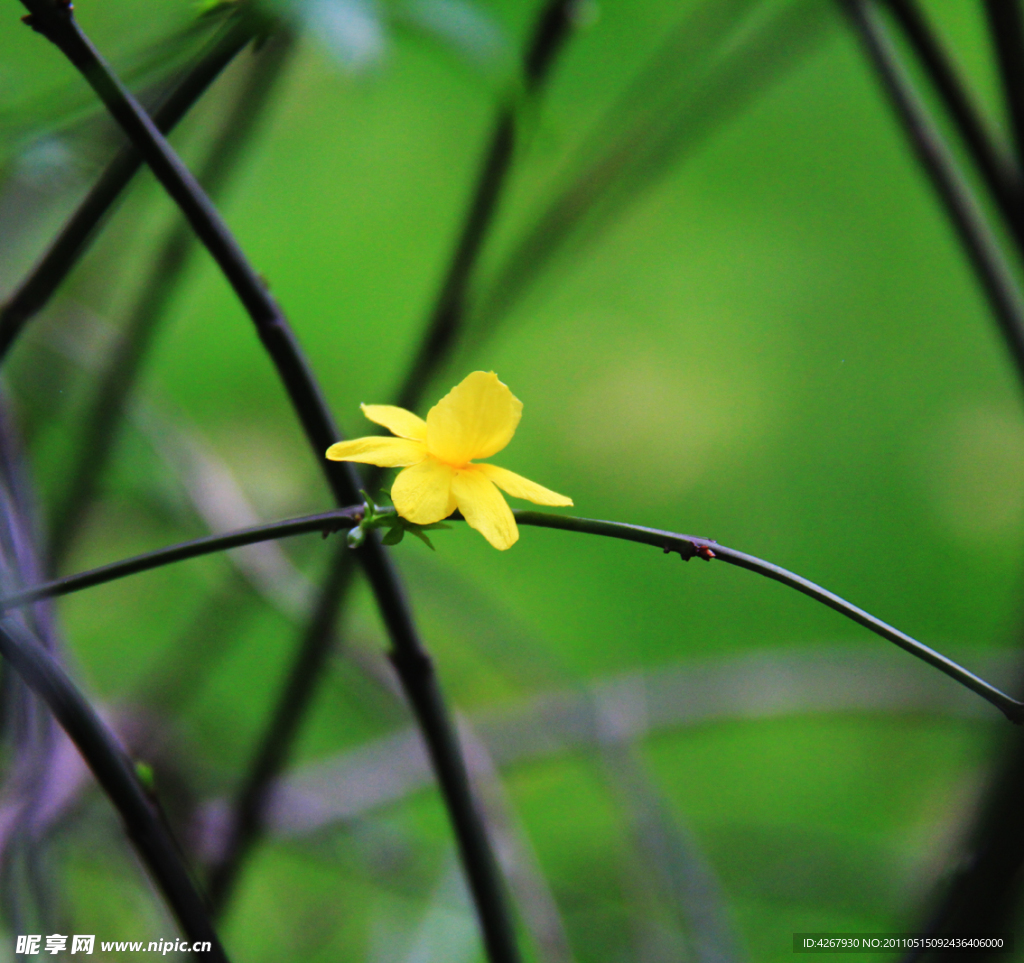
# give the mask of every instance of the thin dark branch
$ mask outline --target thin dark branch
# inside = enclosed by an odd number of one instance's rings
[[[986,127],[983,116],[944,49],[915,0],[885,0],[943,102],[970,156],[1020,250],[1024,251],[1024,186],[1018,169],[999,147],[991,132]]]
[[[913,89],[874,9],[866,0],[842,0],[889,99],[919,160],[936,190],[980,282],[1020,377],[1024,381],[1024,305],[1002,254],[953,158]]]
[[[1024,705],[936,651],[813,582],[772,563],[704,538],[619,522],[583,518],[530,511],[513,510],[517,524],[607,537],[658,547],[665,553],[676,552],[685,561],[695,558],[722,561],[786,585],[841,614],[929,664],[990,702],[1014,723],[1024,723]],[[0,610],[16,608],[41,599],[60,596],[185,559],[272,539],[314,531],[331,532],[355,525],[362,507],[352,507],[193,540],[30,588],[0,599]],[[457,512],[451,520],[462,520]],[[418,671],[415,665],[405,671]],[[390,610],[392,619],[397,608]]]
[[[71,459],[72,473],[62,498],[54,510],[50,527],[49,570],[56,574],[87,518],[103,473],[119,437],[125,409],[161,321],[195,249],[194,235],[186,224],[178,224],[171,231],[156,258],[103,375],[82,429],[75,434],[81,438],[76,455]],[[294,44],[291,32],[279,28],[261,47],[249,67],[249,73],[222,129],[210,145],[199,179],[211,197],[215,197],[227,182],[253,132]]]
[[[983,0],[992,42],[996,53],[1006,109],[1013,140],[1018,167],[1024,166],[1024,25],[1018,0]]]
[[[325,662],[331,651],[335,624],[341,603],[351,586],[354,568],[346,551],[343,547],[333,555],[328,573],[322,584],[312,616],[304,629],[300,645],[270,717],[271,723],[257,745],[257,750],[234,797],[224,845],[210,870],[207,886],[215,919],[222,914],[238,880],[242,866],[262,834],[266,805],[276,780],[286,765]]]
[[[341,463],[327,462],[321,455],[339,436],[325,402],[286,319],[196,179],[178,157],[140,105],[122,85],[80,29],[64,0],[23,0],[30,13],[27,23],[54,43],[91,85],[184,215],[225,276],[252,318],[263,344],[274,363],[311,444],[339,503],[348,504],[356,502],[358,486],[352,473]]]
[[[66,0],[22,0],[31,13],[26,22],[54,43],[87,80],[141,153],[217,263],[251,317],[284,385],[338,504],[352,504],[357,500],[358,478],[351,464],[326,460],[322,453],[340,436],[320,390],[281,311],[198,183],[81,31]],[[497,865],[487,840],[481,812],[473,796],[457,737],[429,658],[417,632],[403,590],[378,537],[374,533],[357,553],[387,627],[400,677],[437,768],[438,780],[453,827],[491,963],[519,963],[515,930]]]
[[[718,559],[784,584],[832,609],[889,641],[949,676],[994,705],[1013,723],[1024,724],[1024,703],[1015,700],[946,657],[820,586],[794,573],[764,560],[721,545],[709,539],[697,538],[629,524],[554,515],[536,512],[514,511],[517,523],[599,535],[660,547],[665,551],[679,552],[684,561],[696,557]]]
[[[116,562],[84,572],[56,579],[39,586],[31,587],[0,600],[0,610],[13,608],[46,598],[58,597],[183,560],[270,540],[315,531],[325,534],[350,528],[358,522],[362,509],[360,505],[205,537],[192,540]]]
[[[100,225],[144,162],[141,155],[130,142],[117,153],[97,182],[37,265],[0,309],[0,363],[5,358],[15,340],[28,322],[45,307],[54,293],[87,250]],[[164,133],[170,132],[237,54],[252,38],[259,24],[247,14],[233,20],[210,45],[154,114],[153,123]]]
[[[485,829],[480,807],[471,789],[465,757],[445,702],[431,657],[422,645],[394,645],[389,655],[424,737],[427,750],[456,832],[462,860],[466,868],[482,920],[488,954],[493,963],[519,963],[520,954],[502,877]],[[416,638],[409,607],[403,596],[401,584],[392,574],[390,557],[380,553],[380,564],[366,565],[365,570],[389,635],[394,639]]]
[[[458,241],[420,343],[402,385],[395,395],[399,406],[412,410],[420,403],[427,384],[449,354],[465,321],[467,292],[486,240],[493,226],[515,156],[518,122],[523,107],[506,105],[499,109]],[[524,59],[525,96],[529,101],[539,95],[571,33],[578,0],[549,0],[538,17]]]
[[[180,859],[178,851],[138,780],[132,764],[103,723],[57,662],[27,630],[11,617],[0,619],[0,654],[46,704],[81,753],[99,783],[121,815],[130,838],[188,938],[194,943],[208,940],[211,950],[194,954],[201,959],[227,962],[227,958],[198,893]]]
[[[211,872],[211,891],[216,912],[222,911],[245,859],[259,837],[264,803],[274,780],[286,764],[290,748],[313,701],[314,691],[335,641],[333,624],[351,580],[345,574],[350,559],[342,546],[337,553],[279,697],[231,807],[227,844]],[[450,264],[420,343],[402,386],[395,395],[401,407],[416,409],[431,378],[450,355],[464,321],[466,293],[494,222],[515,154],[518,111],[511,104],[499,108],[490,141]],[[548,0],[536,23],[524,61],[525,97],[537,98],[572,28],[577,0]],[[371,468],[366,483],[371,491],[380,485],[381,471]]]

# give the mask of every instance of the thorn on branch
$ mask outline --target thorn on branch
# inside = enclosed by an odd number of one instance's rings
[[[717,557],[715,553],[708,544],[688,540],[680,542],[667,542],[663,544],[663,553],[668,554],[675,552],[679,554],[682,561],[687,561],[695,557],[700,557],[707,562]]]
[[[322,538],[325,541],[331,534],[336,534],[344,529],[349,529],[353,526],[345,524],[350,518],[357,526],[363,521],[364,515],[361,510],[346,518],[340,518],[325,522],[321,532]]]

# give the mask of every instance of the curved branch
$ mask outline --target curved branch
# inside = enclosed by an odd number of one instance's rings
[[[0,600],[0,610],[14,609],[44,599],[62,596],[180,561],[248,545],[318,530],[326,535],[357,524],[364,507],[360,505],[196,539],[176,544],[73,575],[62,577],[15,593]]]
[[[684,561],[696,558],[722,561],[784,584],[822,604],[902,648],[984,698],[1016,724],[1024,723],[1024,705],[947,657],[810,580],[770,562],[722,545],[713,540],[626,523],[520,510],[512,511],[518,524],[613,538],[657,547],[666,553],[677,552]],[[306,516],[178,544],[24,590],[0,600],[0,609],[16,608],[46,598],[63,595],[177,561],[267,540],[316,531],[326,534],[359,524],[362,506],[353,506],[340,510]],[[450,520],[464,521],[457,512]]]
[[[950,659],[815,583],[781,567],[756,557],[719,544],[711,539],[693,537],[631,524],[553,515],[538,512],[514,511],[518,524],[594,534],[659,547],[666,552],[678,552],[684,561],[695,557],[720,560],[779,582],[823,604],[898,646],[947,675],[988,701],[1016,724],[1024,723],[1024,703],[1017,701]]]
[[[338,504],[355,503],[360,482],[351,464],[326,460],[322,454],[340,435],[321,390],[282,311],[197,181],[99,54],[72,15],[70,0],[21,0],[30,13],[25,22],[56,45],[86,79],[131,140],[205,246],[249,314],[302,425],[308,441]],[[475,800],[455,729],[428,652],[420,637],[398,576],[377,537],[370,537],[357,553],[391,640],[393,661],[427,744],[460,853],[490,963],[519,963],[520,959],[512,915],[479,808]]]
[[[191,942],[208,942],[211,950],[198,956],[227,963],[227,958],[208,916],[202,900],[178,854],[177,850],[139,782],[131,762],[85,698],[78,690],[59,664],[27,630],[11,617],[0,619],[0,653],[47,706],[78,749],[99,783],[121,815],[130,837]]]

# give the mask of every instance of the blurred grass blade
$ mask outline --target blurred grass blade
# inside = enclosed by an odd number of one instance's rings
[[[497,854],[522,918],[533,939],[540,963],[572,963],[573,957],[563,919],[527,833],[506,790],[501,773],[487,745],[468,718],[460,714],[458,723],[471,771],[485,805],[489,827],[494,835]]]
[[[351,553],[341,541],[329,564],[312,611],[301,632],[297,656],[292,662],[271,710],[269,724],[260,734],[252,757],[235,792],[221,842],[211,861],[208,877],[208,892],[215,917],[224,912],[251,855],[264,833],[266,803],[275,779],[284,768],[291,754],[309,703],[322,677],[328,654],[335,641],[335,625],[339,611],[351,588],[355,571]]]
[[[101,223],[144,162],[133,145],[127,145],[119,151],[44,255],[17,289],[0,307],[0,360],[4,359],[14,341],[33,316],[44,308],[54,293],[87,249]],[[212,41],[155,112],[154,123],[165,132],[171,131],[227,65],[252,37],[257,24],[247,18],[237,18]]]
[[[44,868],[50,856],[45,817],[60,790],[55,781],[63,737],[47,708],[5,662],[0,668],[0,734],[5,754],[0,801],[0,898],[10,921],[54,925],[63,893]],[[24,464],[10,419],[8,398],[0,395],[0,584],[4,591],[31,583],[41,573],[34,527],[35,512]],[[59,641],[48,605],[38,605],[24,613],[24,624],[34,632],[43,649],[59,658]]]
[[[139,50],[120,56],[126,81],[135,89],[142,91],[141,98],[148,104],[162,100],[184,66],[197,56],[197,46],[205,46],[211,34],[227,21],[237,16],[237,5],[222,5],[217,9],[193,20]],[[41,136],[61,131],[68,132],[76,126],[103,116],[93,96],[79,83],[69,84],[50,92],[13,102],[0,97],[0,159]]]
[[[967,693],[867,647],[831,644],[676,663],[594,679],[587,686],[541,691],[521,702],[472,715],[471,727],[501,770],[596,748],[616,726],[620,737],[638,743],[649,737],[721,723],[776,719],[802,715],[852,714],[917,716],[990,721],[993,715]],[[282,840],[321,833],[326,828],[394,805],[410,795],[428,790],[431,780],[428,763],[413,728],[405,728],[336,755],[298,765],[274,789],[267,815],[270,831]],[[643,689],[645,713],[625,732],[620,719],[603,718],[594,711],[616,699],[621,688]],[[985,661],[986,670],[1009,678],[1019,660],[1002,656]],[[221,803],[211,800],[206,815],[212,820]]]
[[[436,41],[482,73],[497,90],[508,86],[515,74],[515,52],[512,43],[500,25],[479,5],[468,0],[400,0],[392,9],[391,16],[395,26]]]
[[[713,869],[699,849],[697,842],[675,814],[671,813],[641,763],[631,743],[603,736],[600,745],[605,767],[630,822],[644,873],[672,915],[688,949],[686,956],[696,963],[735,963],[745,958],[731,920],[725,896]]]
[[[411,361],[394,396],[397,406],[412,410],[418,408],[431,379],[451,357],[457,346],[466,322],[468,292],[475,279],[484,247],[493,229],[513,165],[524,111],[537,103],[564,47],[571,35],[577,0],[545,0],[536,17],[522,57],[523,104],[505,103],[500,105],[495,116],[489,143],[482,157],[475,185],[450,260]],[[367,477],[371,490],[379,484],[383,472],[374,469]]]
[[[386,31],[383,5],[373,0],[273,0],[273,4],[282,13],[296,19],[324,44],[328,51],[348,70],[356,71],[376,64],[384,54],[386,47]]]
[[[594,243],[647,189],[818,47],[836,18],[829,5],[813,0],[798,0],[734,37],[735,21],[725,12],[743,14],[751,4],[733,0],[726,7],[716,0],[687,18],[630,88],[622,100],[597,127],[599,132],[582,153],[581,168],[533,221],[480,290],[472,311],[474,329],[468,347],[475,351],[557,259],[577,258],[585,246]]]
[[[143,392],[137,394],[126,414],[134,430],[142,436],[158,458],[161,468],[156,485],[146,495],[161,504],[174,519],[190,527],[198,519],[211,533],[257,526],[261,519],[232,469],[216,452],[197,426],[180,411],[170,412],[166,403],[157,402]],[[313,586],[276,542],[264,542],[226,552],[227,560],[258,595],[289,621],[298,621],[308,612]],[[61,383],[66,384],[75,376],[95,375],[100,372],[101,359],[82,342],[113,340],[113,334],[95,318],[88,318],[82,330],[73,334],[65,324],[40,343],[49,353],[39,364],[52,368],[62,361],[74,366],[69,371],[59,370]],[[177,489],[163,484],[169,478],[177,482],[191,512],[183,512]],[[31,397],[32,407],[54,399],[51,393],[42,398]],[[46,412],[55,421],[60,412]]]

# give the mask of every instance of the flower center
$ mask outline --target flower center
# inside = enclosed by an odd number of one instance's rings
[[[439,457],[431,452],[431,457],[440,463],[449,467],[457,471],[462,471],[475,468],[476,467],[470,460],[463,463],[457,463],[449,461]]]

